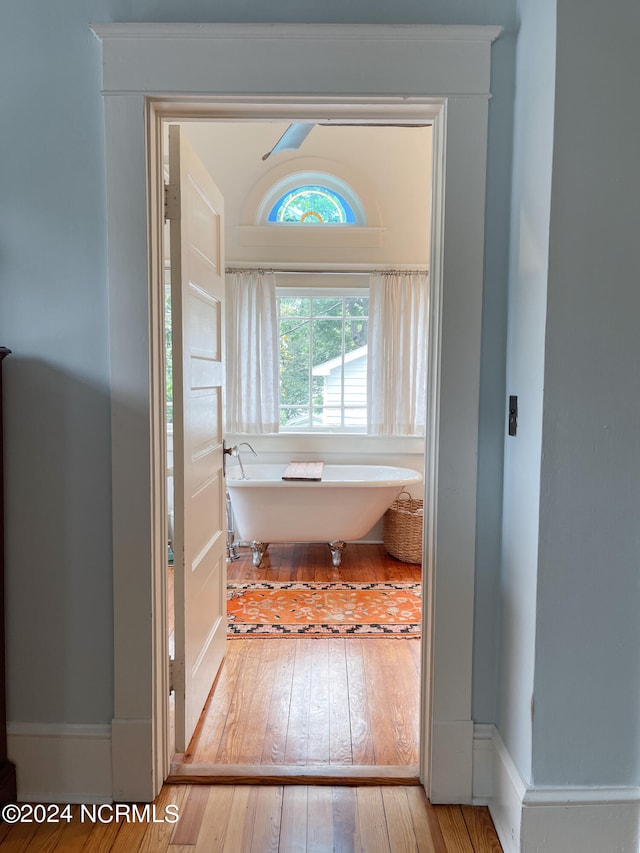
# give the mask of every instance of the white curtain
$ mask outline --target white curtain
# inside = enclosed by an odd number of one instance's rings
[[[368,363],[368,433],[382,435],[423,435],[425,430],[426,406],[428,313],[428,274],[419,272],[392,272],[372,275],[370,283]]]
[[[226,280],[226,363],[227,391],[226,398],[227,430],[232,432],[257,433],[273,433],[279,430],[278,396],[279,377],[278,328],[275,277],[274,272],[253,270],[228,273]]]

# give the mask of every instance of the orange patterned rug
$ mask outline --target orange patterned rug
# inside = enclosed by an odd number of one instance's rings
[[[228,583],[228,637],[292,637],[365,636],[420,637],[421,592],[420,583],[356,583],[256,582],[256,583]]]

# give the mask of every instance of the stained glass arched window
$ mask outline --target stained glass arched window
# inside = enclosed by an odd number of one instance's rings
[[[281,195],[272,207],[267,218],[267,222],[284,223],[325,224],[353,224],[357,222],[356,215],[352,207],[343,195],[326,186],[311,184],[298,185]]]

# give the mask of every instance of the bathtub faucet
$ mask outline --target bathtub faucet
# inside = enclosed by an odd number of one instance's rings
[[[240,453],[240,448],[244,446],[248,447],[251,452],[253,456],[257,456],[257,453],[251,445],[247,442],[242,442],[236,446],[232,450],[232,455],[236,457],[238,461],[241,471],[241,479],[246,480],[248,478],[245,473]]]

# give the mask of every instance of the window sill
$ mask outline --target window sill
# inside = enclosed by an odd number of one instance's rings
[[[249,440],[256,452],[276,452],[280,451],[308,453],[313,452],[327,452],[343,454],[370,454],[381,453],[424,454],[424,436],[377,436],[358,433],[314,433],[283,432],[275,434],[246,434],[228,433],[225,438],[227,445]]]

